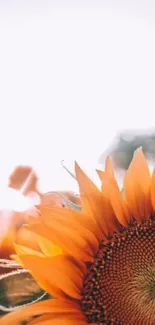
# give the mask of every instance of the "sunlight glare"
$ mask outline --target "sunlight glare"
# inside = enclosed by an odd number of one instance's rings
[[[5,210],[21,212],[25,211],[31,208],[34,204],[38,204],[39,203],[39,199],[35,196],[24,196],[21,192],[11,188],[6,188],[1,191],[0,189],[0,210]]]

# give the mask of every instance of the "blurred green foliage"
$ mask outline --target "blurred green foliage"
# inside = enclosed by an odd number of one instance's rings
[[[155,130],[148,130],[148,132],[140,132],[133,130],[130,131],[126,130],[115,137],[112,145],[101,155],[99,159],[99,163],[104,163],[105,157],[109,154],[112,159],[112,160],[117,168],[120,168],[126,170],[128,167],[132,159],[133,155],[135,151],[138,147],[142,147],[144,154],[148,157],[152,159],[155,159]]]

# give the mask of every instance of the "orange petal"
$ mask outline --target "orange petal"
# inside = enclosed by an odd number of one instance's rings
[[[105,214],[105,208],[102,195],[101,193],[95,185],[80,168],[76,162],[75,167],[76,177],[79,185],[81,202],[82,206],[83,213],[87,215],[91,215],[97,222],[102,232],[105,236],[105,237],[108,235],[109,231],[108,225],[106,221]]]
[[[70,220],[77,225],[77,224],[89,229],[96,237],[97,238],[99,238],[100,233],[99,228],[96,223],[96,222],[92,217],[88,215],[84,215],[83,213],[70,209],[67,208],[63,209],[59,207],[39,206],[39,210],[41,214],[40,217],[40,218],[46,222],[46,221],[53,220],[53,218],[56,218],[57,220],[61,219],[61,222],[66,220],[66,222],[70,222]]]
[[[52,308],[52,313],[50,314],[45,314],[33,320],[28,324],[31,325],[42,325],[65,324],[70,325],[75,324],[82,325],[86,325],[88,324],[84,315],[81,310],[79,305],[77,303],[73,302],[74,303],[70,302],[69,304],[68,300],[64,301],[56,300],[57,304],[57,307],[55,302],[55,308]],[[54,309],[54,313],[53,311]]]
[[[39,320],[39,318],[44,317],[48,317],[46,318],[51,320],[51,316],[57,318],[57,314],[58,316],[61,311],[61,313],[64,317],[70,313],[74,315],[80,313],[79,309],[79,305],[73,301],[67,300],[68,299],[63,300],[59,300],[55,299],[51,300],[50,298],[50,300],[46,300],[18,309],[15,311],[6,315],[6,316],[2,317],[0,321],[1,325],[17,325],[21,324],[21,321],[28,320],[31,316],[35,316],[43,314],[44,315],[32,321],[32,325],[35,320]],[[31,324],[31,321],[30,323],[27,324]],[[36,324],[38,324],[37,321]],[[53,325],[53,320],[52,323]]]
[[[152,176],[151,189],[151,199],[154,211],[155,209],[155,168],[154,168]]]
[[[114,171],[110,157],[109,156],[106,158],[105,165],[105,172],[108,177],[114,179]]]
[[[51,230],[53,227],[57,225],[59,232],[61,231],[64,225],[64,229],[69,230],[69,236],[75,236],[74,240],[77,241],[78,237],[82,237],[86,242],[87,246],[85,250],[89,252],[87,254],[92,255],[97,252],[99,243],[95,236],[94,231],[96,232],[96,228],[94,223],[91,231],[90,231],[87,226],[85,221],[84,223],[85,216],[83,214],[83,219],[78,220],[79,218],[79,214],[81,217],[81,214],[70,209],[54,208],[45,207],[41,207],[40,209],[41,213],[41,218],[45,223],[46,225],[50,226]]]
[[[142,220],[148,219],[150,215],[152,210],[150,194],[151,180],[151,178],[148,166],[145,158],[141,149],[138,149],[125,175],[124,180],[124,191],[126,199],[127,199],[127,203],[132,214],[137,220],[139,222]]]
[[[41,314],[47,313],[51,313],[52,303],[52,302],[56,300],[45,300],[40,302],[21,308],[20,308],[13,312],[9,313],[1,318],[0,320],[0,324],[3,325],[20,325],[21,323],[21,321],[29,319],[31,316],[35,316]]]
[[[80,234],[79,233],[77,229],[66,227],[62,224],[58,222],[52,222],[54,223],[49,226],[48,226],[44,223],[33,225],[28,226],[31,230],[39,235],[44,237],[44,238],[52,241],[53,243],[62,248],[63,251],[77,258],[78,260],[89,261],[93,260],[92,248],[91,247],[86,239]]]
[[[59,315],[55,317],[53,317],[53,314],[49,315],[49,318],[48,316],[44,316],[40,317],[33,321],[28,324],[31,325],[66,325],[88,325],[88,323],[82,314],[78,313],[80,314],[75,313],[77,314],[73,314],[65,316]]]
[[[96,169],[96,171],[101,181],[102,181],[102,179],[103,171],[101,170]]]
[[[116,216],[118,221],[124,226],[127,226],[130,220],[130,215],[126,204],[119,189],[118,185],[113,175],[111,174],[110,178],[105,172],[102,172],[102,190],[103,196],[107,197],[111,205],[115,215]],[[119,224],[117,224],[112,212],[111,213],[112,217],[113,216],[112,220],[113,224],[116,224],[119,229]]]
[[[36,281],[43,289],[49,293],[58,297],[62,297],[62,292],[74,298],[79,299],[81,296],[81,291],[83,276],[84,276],[83,271],[80,267],[80,264],[77,264],[75,260],[71,257],[62,255],[51,257],[45,257],[43,258],[38,256],[26,255],[20,255],[20,258],[25,267],[31,272]],[[84,267],[82,264],[82,268]]]
[[[102,181],[103,175],[104,174],[105,174],[110,178],[114,179],[114,171],[111,160],[109,156],[107,156],[105,163],[105,171],[97,170],[96,170],[101,181]]]
[[[102,183],[102,193],[109,203],[110,207],[109,208],[109,221],[112,227],[113,231],[116,231],[120,229],[120,224],[127,226],[130,218],[129,212],[123,198],[121,194],[116,180],[114,174],[114,172],[111,161],[109,157],[107,157],[105,165],[105,171],[106,172],[97,170],[97,174],[98,173]]]
[[[45,315],[38,317],[37,317],[28,323],[28,325],[47,325],[51,323],[52,317],[54,315],[50,314],[45,314]]]

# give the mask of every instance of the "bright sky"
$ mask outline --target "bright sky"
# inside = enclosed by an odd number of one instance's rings
[[[91,174],[92,166],[95,166],[100,155],[107,147],[115,135],[117,131],[127,128],[147,128],[154,125],[155,113],[155,2],[148,0],[131,0],[121,1],[113,0],[92,1],[78,0],[70,1],[64,0],[46,1],[22,0],[18,1],[0,0],[0,135],[1,161],[0,176],[2,187],[14,166],[20,164],[29,164],[33,166],[40,177],[40,188],[45,191],[57,189],[76,189],[76,184],[62,168],[59,161],[65,160],[67,167],[72,168],[75,159]]]

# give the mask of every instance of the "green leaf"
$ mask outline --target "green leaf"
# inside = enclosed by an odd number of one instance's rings
[[[76,177],[64,164],[64,160],[62,160],[61,163],[62,167],[67,171],[69,175],[77,181]]]

